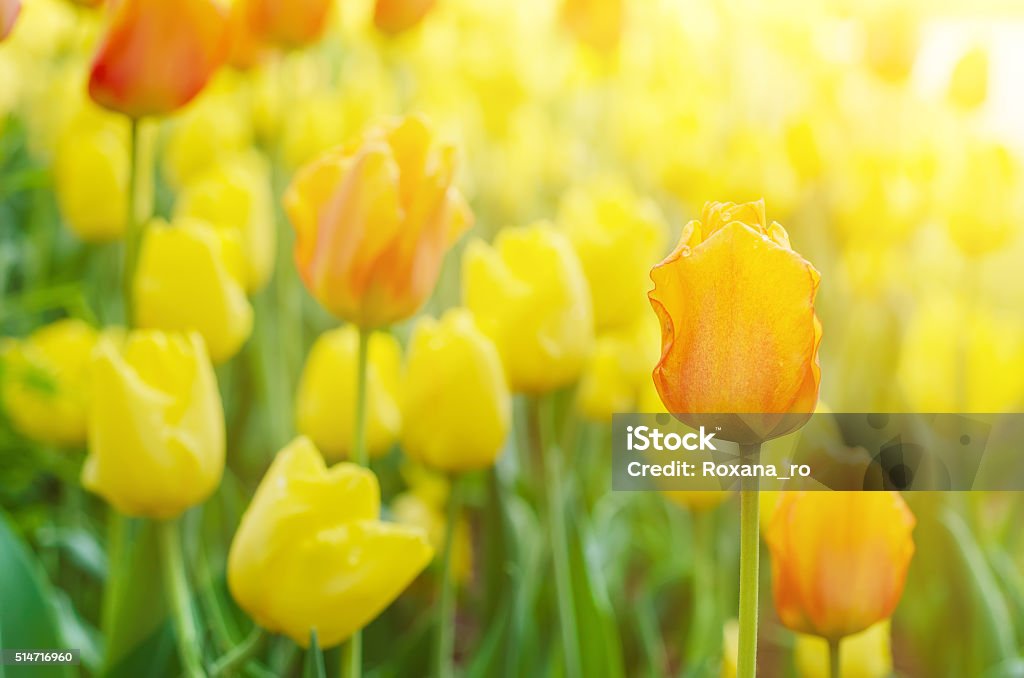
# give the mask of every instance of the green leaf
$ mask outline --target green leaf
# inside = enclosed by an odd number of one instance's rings
[[[17,538],[9,526],[7,514],[0,511],[0,589],[3,593],[0,603],[0,647],[8,649],[70,649],[60,632],[53,605],[55,599],[54,592],[31,551]],[[22,667],[8,666],[4,668],[4,678],[15,678],[22,676],[62,677],[75,675],[69,666],[42,666]]]

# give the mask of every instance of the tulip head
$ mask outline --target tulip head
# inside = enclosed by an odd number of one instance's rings
[[[357,388],[358,330],[354,325],[323,333],[313,345],[301,374],[296,401],[296,428],[311,439],[329,460],[350,457],[354,432],[354,412]],[[378,332],[370,335],[368,351],[366,444],[370,457],[381,456],[389,451],[397,439],[401,424],[399,385],[401,366],[401,349],[396,339],[390,334]]]
[[[813,266],[792,250],[787,233],[778,223],[767,224],[763,201],[743,204],[707,203],[700,220],[688,223],[675,250],[650,272],[655,288],[648,294],[662,327],[662,354],[652,376],[665,407],[686,423],[688,414],[722,414],[713,423],[721,427],[720,438],[741,443],[758,443],[797,430],[815,409],[820,378],[817,350],[822,331],[813,306],[820,276]]]
[[[88,425],[88,455],[81,474],[83,487],[102,496],[118,510],[127,515],[168,519],[205,500],[218,486],[223,470],[225,453],[225,435],[222,405],[213,370],[202,339],[197,333],[173,334],[150,330],[136,330],[123,337],[101,336],[91,365],[92,397]]]
[[[956,65],[951,76],[948,93],[948,97],[951,103],[963,109],[970,110],[980,107],[985,101],[988,95],[989,85],[989,72],[990,68],[988,51],[984,47],[976,46],[963,55]]]
[[[8,36],[14,25],[21,10],[21,4],[20,0],[0,0],[0,42]]]
[[[422,529],[380,521],[380,487],[371,470],[346,462],[328,468],[310,440],[300,437],[277,454],[242,518],[229,552],[227,567],[228,586],[235,600],[258,624],[269,631],[284,633],[301,646],[307,647],[311,629],[316,629],[320,643],[326,647],[339,644],[371,621],[398,596],[432,559],[433,551]]]
[[[54,158],[54,189],[64,223],[82,240],[88,242],[103,242],[119,238],[124,231],[128,209],[127,198],[130,178],[128,129],[124,120],[97,107],[84,106],[59,133]]]
[[[501,230],[492,247],[479,240],[471,242],[464,253],[462,282],[464,303],[474,315],[480,328],[493,340],[501,356],[511,387],[517,392],[542,393],[569,384],[580,375],[593,345],[593,324],[590,294],[579,260],[565,236],[545,223]]]
[[[376,0],[374,11],[374,24],[382,32],[393,35],[409,30],[421,22],[434,6],[437,0]]]
[[[439,322],[425,317],[417,323],[409,344],[404,387],[402,447],[409,456],[433,468],[450,472],[461,472],[488,467],[494,463],[506,439],[511,419],[511,401],[500,358],[494,344],[478,328],[471,314],[463,309],[448,311]]]
[[[333,0],[239,0],[247,6],[249,24],[254,35],[261,41],[286,49],[300,48],[318,41],[325,31]]]
[[[233,92],[220,90],[221,83],[231,82],[217,79],[218,89],[208,89],[184,110],[175,115],[165,124],[166,134],[162,157],[163,175],[173,189],[180,189],[226,158],[240,153],[251,147],[252,133],[251,125]]]
[[[894,492],[849,492],[802,491],[785,493],[774,513],[765,537],[771,552],[775,605],[781,621],[792,630],[835,640],[857,633],[891,616],[902,594],[907,570],[915,548],[911,534],[916,520],[901,496]]]
[[[236,234],[216,230],[204,222],[186,220],[171,226],[157,220],[147,228],[141,246],[134,282],[135,321],[138,327],[171,331],[198,331],[206,341],[211,359],[217,363],[225,361],[234,355],[249,337],[253,324],[253,311],[241,284],[244,274],[244,261],[240,244]]]
[[[266,285],[273,270],[276,247],[276,234],[273,219],[273,205],[269,167],[263,157],[254,152],[237,154],[219,162],[185,185],[176,200],[174,210],[175,220],[197,219],[206,222],[221,232],[236,233],[241,243],[243,254],[243,285],[247,293],[257,292]]]
[[[471,224],[471,213],[454,185],[455,151],[452,146],[438,143],[424,117],[412,116],[371,131],[353,146],[333,149],[300,171],[285,194],[285,208],[296,232],[295,261],[308,291],[332,314],[366,328],[381,327],[412,316],[434,289],[445,251]]]
[[[86,421],[90,390],[89,367],[92,352],[98,337],[96,331],[86,323],[76,319],[64,319],[39,329],[23,340],[13,340],[0,348],[0,359],[3,365],[2,395],[3,407],[16,430],[23,435],[41,442],[59,445],[82,445],[86,438]]]
[[[577,391],[577,406],[583,416],[591,420],[610,422],[614,413],[637,411],[650,412],[649,409],[638,409],[644,391],[651,388],[651,372],[659,357],[660,328],[654,314],[646,313],[637,318],[632,326],[607,332],[598,336],[580,379]],[[660,400],[654,411],[662,411]]]
[[[166,114],[183,106],[199,93],[225,58],[228,44],[225,12],[212,0],[122,0],[115,4],[108,30],[93,61],[89,82],[89,95],[100,105],[134,118]]]
[[[599,52],[606,53],[614,51],[621,40],[625,10],[624,0],[565,0],[562,9],[562,23],[578,40]]]

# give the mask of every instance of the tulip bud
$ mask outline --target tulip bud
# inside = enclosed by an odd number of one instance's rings
[[[499,355],[493,343],[478,328],[471,314],[462,309],[448,311],[440,321],[423,317],[417,324],[409,344],[404,386],[402,449],[412,458],[433,468],[450,472],[459,472],[488,467],[494,463],[506,439],[511,420],[511,401]]]
[[[134,283],[135,320],[138,327],[175,331],[198,331],[206,341],[211,359],[216,363],[226,361],[238,351],[251,334],[253,323],[253,311],[241,284],[244,273],[242,250],[236,234],[216,230],[203,222],[187,221],[170,226],[158,220],[148,227],[142,242]]]
[[[232,156],[216,164],[184,186],[177,198],[174,209],[175,220],[199,219],[206,222],[220,231],[237,234],[243,249],[243,285],[248,293],[255,293],[264,287],[273,271],[276,246],[276,234],[273,219],[273,204],[269,166],[255,151]]]
[[[377,28],[385,33],[394,35],[410,29],[420,23],[436,4],[436,0],[376,0],[374,12],[374,22]]]
[[[893,82],[902,82],[908,78],[915,63],[920,43],[920,31],[917,20],[908,5],[899,3],[879,5],[882,9],[877,10],[866,22],[865,60],[869,68],[881,78]]]
[[[646,313],[637,318],[632,326],[598,336],[579,383],[577,394],[577,406],[583,415],[592,420],[610,422],[613,414],[635,411],[640,400],[641,392],[651,383],[650,374],[659,357],[659,326],[653,314]],[[659,401],[657,411],[662,410]]]
[[[422,529],[380,521],[380,489],[376,476],[368,469],[344,462],[327,469],[318,451],[307,438],[298,438],[277,454],[242,518],[228,555],[227,572],[229,590],[236,601],[259,625],[274,633],[284,633],[300,646],[307,647],[311,630],[316,628],[319,643],[326,648],[344,641],[379,615],[429,563],[434,553]]]
[[[840,676],[830,676],[829,653],[828,643],[825,639],[810,635],[798,635],[795,648],[795,662],[799,678],[884,678],[893,675],[892,656],[890,644],[890,619],[885,619],[858,633],[845,637],[840,643]]]
[[[354,408],[357,386],[358,331],[353,325],[323,333],[313,345],[301,374],[296,401],[296,427],[301,434],[309,436],[330,460],[350,457],[354,433]],[[398,395],[401,364],[401,349],[396,339],[389,334],[378,332],[370,337],[368,353],[366,443],[369,456],[374,457],[387,453],[396,441],[402,423]]]
[[[963,55],[954,68],[949,85],[948,97],[951,103],[964,109],[976,109],[984,103],[988,95],[989,83],[989,56],[987,50],[980,46],[976,46]]]
[[[225,438],[223,411],[215,377],[201,337],[197,333],[171,334],[150,330],[137,330],[122,338],[101,336],[91,367],[92,395],[88,424],[89,453],[82,471],[82,486],[100,495],[123,514],[168,519],[205,500],[218,487],[224,466]]]
[[[41,328],[22,340],[12,340],[0,348],[0,359],[3,365],[3,406],[15,429],[21,434],[40,442],[61,445],[82,445],[86,438],[86,417],[90,391],[89,366],[92,351],[97,340],[97,332],[83,321],[66,318]]]
[[[54,159],[54,186],[57,200],[64,222],[82,240],[88,242],[102,242],[119,238],[124,231],[128,207],[127,200],[130,179],[128,130],[124,120],[97,108],[84,107],[59,134]]]
[[[581,42],[600,52],[611,52],[617,48],[621,38],[625,12],[624,0],[565,0],[562,9],[562,23]]]
[[[784,493],[765,536],[771,552],[775,605],[782,623],[794,631],[816,635],[834,641],[859,632],[891,616],[902,594],[908,566],[914,551],[912,536],[915,518],[900,495],[894,492],[859,492],[796,491]]]
[[[89,95],[100,105],[134,118],[166,114],[183,106],[196,96],[225,58],[228,45],[225,12],[212,0],[120,0],[114,7],[108,31],[93,62],[89,82]]]
[[[250,25],[254,35],[264,42],[288,49],[299,48],[315,42],[323,35],[333,0],[240,0],[247,5]]]
[[[656,204],[639,199],[628,186],[614,181],[606,181],[569,192],[561,205],[557,224],[569,238],[579,258],[591,292],[596,328],[600,331],[631,326],[640,315],[647,315],[646,294],[650,286],[648,271],[663,255],[667,228]]]
[[[187,108],[169,120],[165,126],[167,132],[162,161],[163,174],[172,188],[180,188],[218,163],[221,159],[249,148],[252,141],[251,125],[238,101],[231,94],[218,90],[208,90]],[[216,134],[211,134],[211,130],[216,130]]]
[[[713,419],[721,439],[744,443],[758,443],[797,430],[815,409],[820,378],[817,351],[822,331],[813,304],[819,280],[818,271],[791,248],[786,231],[777,223],[767,224],[763,201],[745,204],[707,203],[700,221],[691,221],[684,229],[676,249],[650,272],[655,286],[648,296],[662,326],[662,354],[652,376],[666,408],[674,414],[708,413],[723,415]],[[748,417],[731,413],[755,413]]]
[[[4,40],[10,33],[14,25],[21,10],[21,4],[20,0],[0,0],[0,41]]]
[[[539,393],[555,389],[570,383],[580,375],[593,345],[593,326],[591,300],[582,268],[566,237],[546,224],[502,230],[492,246],[473,240],[466,249],[463,260],[463,298],[483,332],[496,343],[513,391]]]
[[[307,289],[332,314],[366,328],[381,327],[409,317],[426,301],[435,286],[445,251],[471,225],[471,214],[454,184],[455,148],[437,143],[424,117],[411,116],[371,131],[356,146],[332,150],[299,172],[285,194],[285,208],[296,232],[295,261]]]

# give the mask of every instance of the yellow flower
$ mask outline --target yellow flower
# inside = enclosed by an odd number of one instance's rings
[[[672,414],[720,413],[721,439],[744,443],[762,442],[797,430],[815,409],[820,378],[817,352],[822,330],[813,305],[820,276],[813,266],[792,249],[786,231],[777,223],[767,223],[763,201],[743,204],[706,203],[701,220],[688,223],[674,252],[650,272],[655,285],[649,297],[662,326],[662,356],[652,375],[663,402]]]
[[[890,619],[885,619],[871,626],[862,632],[848,636],[841,641],[840,650],[840,676],[830,676],[828,643],[825,639],[815,636],[801,634],[797,636],[795,651],[795,661],[798,673],[801,678],[883,678],[892,675],[893,670],[890,643]]]
[[[171,119],[163,153],[163,167],[164,175],[172,187],[179,188],[215,164],[219,159],[240,151],[248,147],[252,139],[252,130],[244,113],[245,109],[226,89],[227,85],[223,83],[220,88],[205,93],[193,104]]]
[[[127,200],[129,181],[128,130],[126,122],[121,116],[109,113],[90,105],[85,105],[59,133],[54,160],[54,182],[56,198],[65,223],[78,237],[87,242],[100,242],[119,238],[124,230],[128,207]]]
[[[411,317],[433,291],[445,252],[471,224],[472,216],[454,184],[455,148],[439,142],[423,116],[409,116],[372,130],[350,147],[331,150],[298,172],[285,194],[285,207],[296,234],[295,257],[301,278],[314,298],[333,315],[371,329]]]
[[[444,507],[432,503],[425,497],[414,490],[397,495],[391,504],[391,512],[396,522],[421,529],[427,535],[431,545],[435,551],[443,550],[448,528]],[[456,524],[452,549],[452,573],[457,581],[464,583],[468,581],[472,572],[472,544],[468,522],[461,518]]]
[[[950,165],[955,168],[945,185],[948,202],[945,218],[947,229],[953,241],[964,254],[973,257],[983,256],[1003,249],[1021,232],[1024,221],[1024,201],[1021,197],[1019,166],[1010,149],[1000,143],[973,140],[967,147],[963,158],[950,158]]]
[[[103,497],[123,514],[168,519],[205,500],[218,487],[224,466],[225,435],[222,405],[215,377],[201,337],[196,333],[172,334],[151,330],[136,330],[121,338],[103,336],[98,343],[91,370],[92,396],[88,425],[88,455],[82,473],[82,485]]]
[[[531,393],[545,392],[569,384],[580,375],[593,344],[593,326],[591,302],[582,268],[567,238],[546,224],[536,224],[532,226],[506,229],[499,233],[492,247],[478,240],[469,243],[463,258],[463,298],[482,330],[496,343],[513,390]]]
[[[624,183],[605,179],[583,189],[573,190],[563,199],[557,224],[569,238],[579,258],[591,292],[595,324],[598,331],[629,326],[647,310],[646,293],[650,286],[649,269],[663,256],[667,227],[656,205],[648,200],[642,200]]]
[[[326,332],[317,339],[308,356],[299,382],[296,406],[296,425],[299,432],[310,437],[330,460],[349,456],[353,440],[354,410],[357,382],[358,329],[351,324],[342,328]],[[401,349],[396,339],[388,333],[377,332],[370,337],[368,352],[366,442],[369,456],[380,456],[388,452],[397,439],[401,424],[399,397],[399,384],[401,365]]]
[[[678,506],[694,511],[699,511],[712,509],[724,502],[733,494],[729,491],[708,489],[710,490],[662,490],[663,495]]]
[[[502,448],[510,426],[511,401],[499,355],[493,344],[478,328],[471,314],[462,308],[447,312],[439,322],[425,316],[417,323],[409,344],[404,386],[402,442],[403,450],[412,458],[433,468],[450,472],[459,472],[483,468],[493,464]]]
[[[238,233],[244,254],[244,272],[243,283],[247,292],[254,293],[265,285],[273,271],[276,242],[269,171],[266,161],[253,150],[219,162],[185,185],[176,200],[174,214],[176,220],[193,218],[202,220],[222,231]]]
[[[329,91],[316,91],[290,105],[282,121],[283,128],[281,146],[283,160],[288,168],[298,168],[314,160],[326,149],[337,146],[346,140],[346,131],[350,134],[352,130],[346,130],[341,113],[345,108],[345,93]]]
[[[646,313],[634,320],[633,326],[599,335],[580,380],[577,392],[577,406],[584,416],[593,420],[610,422],[613,414],[635,411],[643,390],[651,383],[651,372],[658,361],[660,332],[657,320],[652,313]]]
[[[267,631],[284,633],[301,646],[307,647],[311,629],[317,629],[319,644],[327,648],[343,641],[377,617],[429,563],[434,553],[422,529],[380,521],[380,487],[372,471],[347,462],[326,468],[322,457],[308,438],[300,437],[279,452],[260,484],[231,544],[227,569],[229,589],[239,606]]]
[[[965,109],[975,109],[982,105],[988,96],[989,78],[989,57],[988,52],[983,46],[975,46],[964,54],[956,65],[952,73],[949,87],[948,96],[951,103]]]
[[[865,23],[865,61],[869,68],[880,78],[893,82],[902,82],[908,78],[915,63],[920,41],[919,23],[912,10],[904,3],[882,4],[882,9],[875,10]]]
[[[96,331],[86,323],[75,319],[64,319],[41,328],[22,340],[11,340],[0,352],[3,368],[3,405],[14,426],[21,434],[41,442],[63,445],[84,444],[86,437],[86,418],[90,392],[89,363],[97,337]]]
[[[242,288],[243,262],[240,244],[234,234],[219,232],[203,222],[186,220],[171,226],[157,220],[149,225],[143,238],[134,282],[135,322],[139,327],[172,331],[196,330],[205,338],[211,359],[217,363],[226,361],[238,351],[250,335],[253,323],[253,311]]]
[[[721,678],[736,678],[737,672],[739,638],[739,628],[737,619],[729,619],[723,626],[723,659],[721,671]]]
[[[774,513],[765,537],[771,552],[773,590],[776,609],[783,624],[792,630],[834,640],[858,633],[891,616],[902,595],[907,571],[914,549],[912,534],[915,518],[900,495],[894,492],[856,492],[796,491],[785,493]]]

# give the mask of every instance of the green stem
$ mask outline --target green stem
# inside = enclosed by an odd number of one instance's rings
[[[830,678],[840,678],[841,674],[841,658],[840,639],[828,639],[829,651]]]
[[[452,565],[455,536],[463,502],[464,484],[464,476],[456,475],[451,478],[451,490],[448,502],[446,531],[441,568],[441,587],[437,626],[436,669],[436,678],[451,678],[455,675],[453,659],[457,588]]]
[[[565,517],[565,504],[561,474],[560,451],[556,445],[546,449],[541,425],[540,398],[530,400],[528,420],[530,437],[539,458],[544,461],[545,471],[544,475],[552,553],[554,562],[554,572],[565,667],[566,678],[580,678],[582,674],[571,573]]]
[[[357,367],[357,383],[353,444],[351,460],[361,466],[368,466],[368,456],[366,442],[367,384],[368,353],[371,330],[360,328],[358,338]],[[361,631],[357,630],[342,649],[342,673],[348,678],[361,678],[362,667]]]
[[[142,168],[142,159],[141,121],[132,117],[130,121],[129,156],[129,184],[127,200],[127,211],[124,236],[124,255],[122,275],[122,295],[124,318],[126,327],[131,328],[134,323],[133,284],[143,223],[148,216],[139,214],[143,200],[141,180]]]
[[[191,605],[189,586],[186,578],[179,525],[177,518],[160,522],[158,528],[161,550],[161,560],[165,593],[172,610],[179,653],[185,675],[195,677],[205,676],[199,651],[199,638]]]
[[[714,579],[714,533],[712,521],[713,517],[709,509],[692,511],[693,537],[693,575],[694,609],[693,620],[687,644],[687,656],[692,666],[698,666],[710,657],[718,656],[720,631],[720,626],[718,617],[717,592]]]
[[[759,479],[755,476],[742,478],[740,496],[741,507],[740,524],[740,569],[739,592],[739,630],[737,678],[754,678],[756,669],[759,568]],[[748,460],[757,456],[760,450],[760,444],[740,445],[741,459]]]
[[[256,625],[245,639],[217,660],[213,665],[210,672],[211,677],[230,673],[239,668],[259,650],[265,638],[263,630]]]

